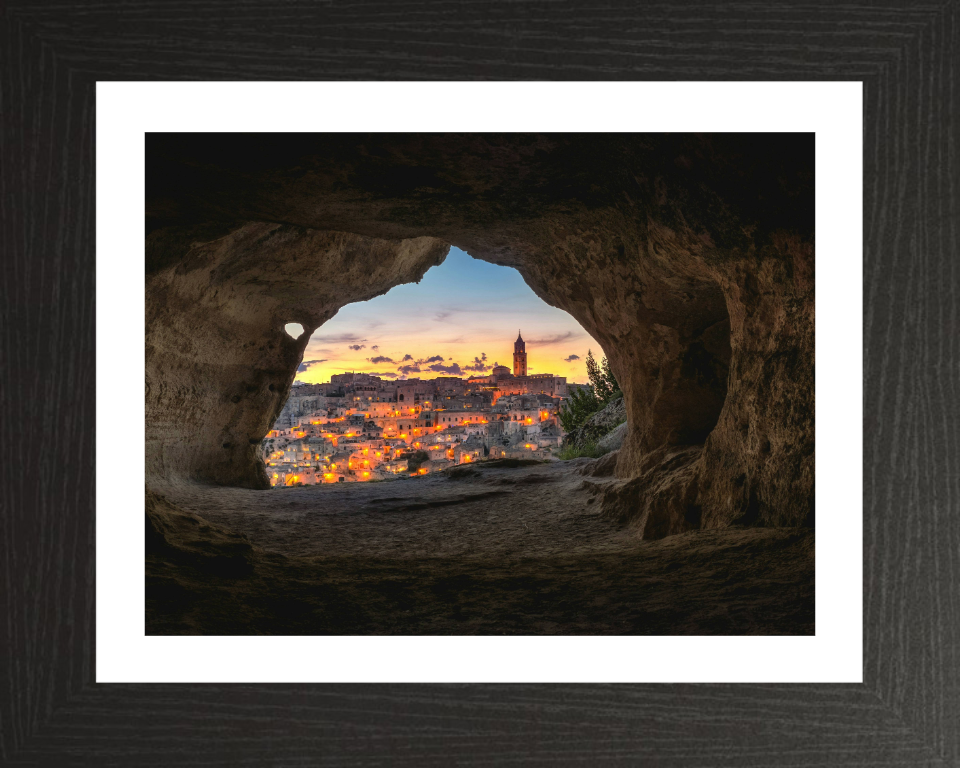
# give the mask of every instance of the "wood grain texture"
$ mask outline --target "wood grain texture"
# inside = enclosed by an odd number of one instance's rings
[[[834,766],[943,766],[960,764],[960,436],[958,288],[960,193],[957,3],[676,3],[649,7],[630,2],[372,2],[130,1],[4,5],[0,12],[0,243],[4,265],[0,309],[3,481],[0,487],[0,763],[12,765],[483,765]],[[864,295],[865,684],[861,685],[382,686],[94,685],[94,87],[97,79],[848,79],[865,81]]]

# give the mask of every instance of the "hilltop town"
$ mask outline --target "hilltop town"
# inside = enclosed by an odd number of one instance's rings
[[[289,398],[260,448],[272,487],[400,479],[404,477],[419,477],[458,465],[504,458],[551,459],[561,445],[564,434],[558,417],[560,405],[574,385],[554,374],[528,374],[525,343],[519,334],[514,346],[513,369],[498,365],[488,375],[465,378],[443,376],[432,379],[385,380],[369,373],[345,373],[333,375],[328,383],[293,385]]]

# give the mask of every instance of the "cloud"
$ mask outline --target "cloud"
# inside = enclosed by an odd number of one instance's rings
[[[368,340],[360,337],[356,334],[352,333],[341,333],[343,334],[338,334],[323,336],[313,336],[310,341],[323,344],[336,344],[350,342],[364,342]]]
[[[369,375],[390,378],[396,378],[399,374],[392,372],[370,372]]]
[[[379,346],[377,345],[373,345],[371,348],[372,350],[377,351],[379,350]]]
[[[490,369],[492,367],[486,364],[487,358],[486,354],[482,353],[481,357],[475,357],[473,363],[463,366],[463,370],[468,371],[483,372]]]
[[[351,345],[347,348],[357,351],[358,351],[366,347],[364,346],[366,345],[358,344],[354,344],[356,345]]]
[[[454,315],[465,315],[470,316],[482,313],[487,314],[495,313],[500,314],[503,310],[499,308],[490,308],[475,306],[460,307],[456,306],[447,306],[439,309],[435,312],[434,316],[437,321],[442,321]]]
[[[299,365],[297,369],[298,373],[307,371],[310,366],[325,362],[326,362],[325,359],[316,360],[304,361]]]
[[[453,363],[452,365],[446,366],[441,363],[436,363],[429,366],[429,370],[436,372],[440,372],[450,374],[462,375],[463,372],[458,363]]]
[[[567,357],[562,359],[566,362],[571,362],[577,360],[581,359],[580,358],[577,354],[572,354]]]
[[[372,358],[368,358],[368,361],[374,364],[387,363],[395,363],[394,359],[384,356],[377,356]]]
[[[568,340],[572,338],[581,336],[582,334],[571,331],[568,331],[563,333],[557,334],[539,339],[530,340],[526,340],[527,344],[542,346],[547,346],[557,344]]]
[[[424,359],[419,359],[415,360],[411,355],[407,354],[402,358],[401,363],[408,361],[414,361],[407,365],[402,365],[398,367],[398,371],[405,375],[422,371],[421,367],[431,363],[442,363],[444,359],[441,355],[437,355]]]

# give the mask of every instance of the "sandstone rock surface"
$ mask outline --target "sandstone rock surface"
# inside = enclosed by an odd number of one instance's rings
[[[599,507],[603,488],[620,485],[615,478],[586,480],[574,471],[590,462],[583,458],[569,462],[489,462],[461,468],[453,478],[443,473],[385,484],[339,484],[258,491],[240,488],[171,486],[147,497],[153,544],[147,549],[147,634],[521,634],[697,634],[775,634],[810,635],[814,633],[814,532],[809,529],[740,528],[693,532],[656,541],[639,540],[632,527],[619,525]]]
[[[617,450],[621,447],[628,432],[628,424],[624,421],[615,427],[596,442],[599,449],[606,451],[613,451]]]

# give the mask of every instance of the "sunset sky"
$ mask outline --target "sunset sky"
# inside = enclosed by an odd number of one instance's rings
[[[529,373],[551,373],[567,377],[568,382],[586,382],[585,357],[589,348],[599,360],[603,356],[602,349],[570,315],[543,302],[533,293],[516,270],[473,259],[463,251],[453,247],[442,265],[431,268],[420,283],[401,285],[370,301],[350,304],[315,332],[308,344],[296,379],[308,383],[327,382],[332,374],[350,371],[371,373],[393,380],[407,378],[432,378],[443,375],[468,376],[488,373],[497,362],[512,368],[513,344],[520,329],[526,344]]]

